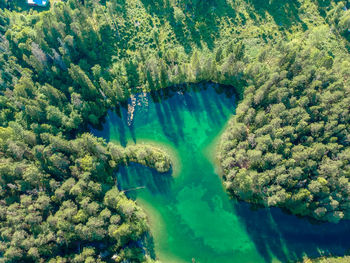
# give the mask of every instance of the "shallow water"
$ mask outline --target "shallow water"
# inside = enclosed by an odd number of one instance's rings
[[[315,256],[322,254],[343,254],[350,246],[350,226],[348,221],[337,224],[312,224],[306,220],[285,214],[279,209],[260,209],[253,212],[248,204],[229,199],[223,188],[221,180],[216,173],[213,159],[215,142],[230,117],[234,112],[236,104],[233,88],[223,87],[207,84],[185,89],[190,91],[174,91],[168,89],[156,94],[139,94],[129,101],[129,106],[134,105],[133,119],[125,108],[121,108],[116,112],[109,113],[101,131],[93,131],[95,135],[104,137],[108,140],[124,144],[148,141],[169,147],[177,158],[175,170],[177,174],[174,178],[171,174],[160,174],[151,169],[136,164],[119,170],[118,175],[119,189],[131,189],[138,186],[144,186],[147,188],[126,192],[130,197],[135,199],[147,212],[150,222],[156,256],[164,263],[192,262],[193,258],[198,263],[226,263],[286,262],[300,258],[304,255]]]

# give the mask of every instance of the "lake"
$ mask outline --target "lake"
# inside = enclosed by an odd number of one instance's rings
[[[118,187],[127,191],[127,195],[135,200],[147,213],[150,223],[155,255],[164,263],[191,263],[194,258],[196,263],[229,263],[286,262],[302,258],[304,255],[313,256],[333,254],[343,254],[350,246],[348,235],[350,228],[349,220],[337,224],[325,223],[311,223],[307,220],[283,212],[277,208],[252,210],[249,204],[230,199],[224,189],[215,164],[215,147],[221,133],[230,117],[234,114],[237,101],[233,88],[210,84],[199,84],[166,89],[152,94],[140,93],[129,99],[127,107],[120,107],[115,111],[109,112],[101,131],[93,130],[95,135],[123,145],[148,142],[168,149],[174,159],[173,173],[160,174],[151,169],[136,164],[120,168],[117,173]],[[142,186],[146,188],[135,190],[131,189]]]

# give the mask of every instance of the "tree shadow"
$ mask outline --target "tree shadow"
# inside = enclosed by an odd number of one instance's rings
[[[171,102],[173,101],[168,100],[162,103],[164,112],[167,115],[165,116],[169,116],[169,122],[173,123],[172,127],[174,128],[172,129],[176,129],[176,133],[179,138],[183,140],[184,138],[184,134],[183,129],[184,123],[178,111],[178,107],[179,108],[176,102],[174,103]],[[171,120],[172,117],[172,122]]]
[[[331,1],[329,0],[317,0],[318,10],[319,11],[321,16],[325,18],[326,18],[327,14],[326,12],[327,8],[329,8],[331,5]]]
[[[160,90],[151,92],[151,97],[155,105],[156,112],[160,123],[162,127],[163,133],[166,137],[176,145],[178,145],[180,139],[184,139],[184,134],[183,129],[184,125],[184,121],[179,112],[179,108],[184,107],[184,104],[181,98],[186,96],[187,92],[187,85],[180,85],[178,86],[170,87]],[[180,97],[179,92],[183,92]]]
[[[136,199],[138,192],[143,191],[146,189],[154,195],[160,194],[165,195],[170,192],[171,185],[173,181],[172,173],[172,169],[165,173],[160,173],[153,169],[137,163],[130,163],[129,166],[121,166],[116,174],[118,183],[119,190],[124,191],[129,198]]]
[[[300,19],[299,15],[299,11],[300,3],[296,0],[280,1],[272,0],[274,1],[266,0],[248,0],[249,3],[251,3],[257,13],[263,18],[265,18],[265,12],[269,13],[272,17],[277,25],[282,29],[286,29],[290,28],[293,24],[300,23],[305,31],[308,29],[307,25]]]
[[[127,143],[126,126],[127,128],[127,111],[124,107],[120,109],[120,110],[109,115],[111,125],[111,129],[109,129],[110,133],[119,135],[119,141],[122,146],[125,147]]]
[[[100,121],[100,122],[96,127],[94,126],[88,126],[89,130],[94,136],[99,137],[103,137],[106,141],[110,141],[110,129],[111,125],[109,121],[109,117],[111,113],[112,112],[107,112],[107,115],[103,117]]]
[[[141,0],[146,10],[153,16],[155,15],[164,21],[168,21],[173,30],[173,31],[178,42],[182,43],[183,46],[186,53],[192,52],[192,46],[193,42],[198,48],[201,48],[201,41],[205,42],[208,48],[212,50],[214,47],[215,38],[220,37],[220,32],[217,21],[224,16],[228,16],[232,18],[236,16],[235,10],[228,4],[226,0],[206,1],[197,1],[199,4],[193,4],[190,2],[183,2],[178,4],[178,8],[180,8],[183,13],[183,21],[177,21],[175,15],[174,16],[175,10],[174,9],[167,0],[160,1],[152,0]]]
[[[288,262],[300,260],[305,256],[312,257],[317,257],[323,255],[344,255],[350,246],[350,240],[347,235],[350,233],[350,221],[343,221],[337,224],[331,223],[313,223],[309,220],[285,213],[280,208],[269,208],[253,209],[250,204],[242,202],[233,202],[233,205],[242,225],[245,227],[247,232],[251,238],[260,254],[264,259],[266,263],[271,263],[274,257],[283,262]]]
[[[232,99],[228,102],[231,104],[226,106],[232,107],[233,111],[236,107],[236,98],[240,97],[239,96],[236,91],[233,87],[229,86],[215,85],[214,83],[214,88],[216,93],[219,94],[225,94],[225,96]],[[210,99],[213,101],[215,101],[215,105],[221,116],[224,116],[224,111],[222,105],[222,100],[219,99],[219,96],[214,96]]]
[[[95,128],[90,129],[91,133],[98,137],[103,137],[107,142],[114,139],[113,136],[118,135],[118,140],[121,146],[125,147],[127,144],[127,134],[129,133],[135,144],[136,142],[136,136],[135,129],[133,125],[128,125],[127,119],[128,119],[127,103],[123,104],[125,105],[118,106],[113,110],[109,110],[103,120],[101,124],[100,124]]]
[[[163,133],[168,139],[176,145],[178,145],[179,142],[178,137],[175,132],[175,130],[172,124],[172,122],[169,115],[165,115],[167,114],[165,112],[164,114],[161,106],[160,103],[155,103],[155,107],[159,122],[161,125]]]
[[[119,105],[112,109],[113,110],[108,110],[107,114],[102,118],[98,124],[93,127],[90,127],[90,131],[94,136],[99,137],[103,137],[106,141],[110,141],[111,139],[111,134],[115,133],[118,131],[125,139],[125,130],[123,126],[122,128],[120,123],[116,126],[113,124],[118,122],[118,119],[122,118],[122,110]]]
[[[130,135],[134,143],[136,143],[136,135],[135,128],[133,124],[129,125],[128,126]]]
[[[204,108],[206,113],[213,125],[220,125],[222,122],[222,118],[225,116],[222,108],[221,103],[217,104],[213,104],[211,98],[208,97],[211,95],[206,92],[200,92],[201,97]],[[220,111],[221,108],[221,113]]]

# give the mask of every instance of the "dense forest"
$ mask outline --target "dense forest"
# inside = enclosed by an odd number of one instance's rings
[[[284,44],[278,44],[271,48],[268,53],[263,54],[270,62],[267,66],[257,62],[248,72],[256,77],[248,82],[242,100],[222,139],[221,148],[221,164],[224,170],[227,190],[233,195],[253,203],[268,206],[280,206],[297,215],[312,217],[316,219],[337,222],[342,219],[350,219],[350,185],[349,181],[350,169],[350,111],[349,58],[347,50],[342,48],[339,32],[343,32],[342,28],[335,22],[338,18],[337,11],[331,11],[328,19],[332,22],[331,26],[324,25],[307,32],[304,36]],[[265,71],[260,70],[265,67]]]
[[[138,145],[126,147],[107,142],[91,135],[88,130],[99,125],[109,109],[121,110],[131,94],[139,92],[155,92],[159,89],[180,84],[212,81],[233,86],[241,98],[235,115],[221,138],[219,157],[227,190],[230,195],[260,205],[282,207],[292,213],[321,220],[336,221],[350,218],[350,116],[349,111],[350,93],[350,14],[348,1],[305,0],[275,1],[260,0],[172,1],[168,0],[52,1],[47,9],[30,8],[18,0],[0,0],[0,262],[152,262],[147,246],[148,238],[148,227],[145,213],[117,187],[114,174],[120,165],[137,162],[166,173],[171,167],[171,161],[167,154],[152,146]]]

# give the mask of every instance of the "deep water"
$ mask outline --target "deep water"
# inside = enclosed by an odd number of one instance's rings
[[[181,262],[191,263],[193,258],[198,263],[230,263],[285,262],[302,258],[303,255],[314,256],[326,254],[344,254],[350,246],[350,225],[347,220],[337,224],[325,223],[317,224],[283,213],[279,208],[252,210],[248,204],[229,199],[223,188],[221,180],[215,170],[214,160],[215,142],[230,117],[235,112],[236,102],[233,88],[219,86],[212,84],[205,84],[184,88],[168,89],[152,94],[139,94],[129,101],[129,111],[134,104],[133,119],[125,106],[109,113],[101,131],[93,130],[94,134],[123,145],[149,141],[165,146],[173,151],[178,160],[174,169],[178,174],[173,177],[171,173],[163,174],[137,164],[121,168],[117,174],[120,189],[129,189],[145,185],[144,189],[127,191],[128,196],[135,199],[145,210],[149,217],[154,244],[155,255],[164,263]]]

